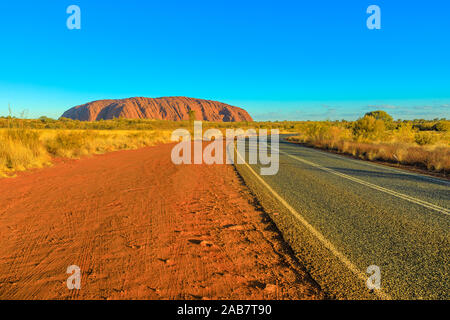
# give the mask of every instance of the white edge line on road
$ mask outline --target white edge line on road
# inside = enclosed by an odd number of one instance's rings
[[[307,229],[312,234],[335,256],[353,273],[361,280],[365,283],[369,277],[363,273],[342,253],[329,241],[317,230],[310,224],[292,207],[275,191],[271,188],[269,184],[262,179],[241,156],[236,148],[235,149],[237,155],[261,183],[272,193],[274,197],[288,209],[294,217],[298,219]],[[393,299],[389,295],[381,290],[374,290],[375,294],[382,299],[389,300]]]
[[[285,152],[278,150],[279,152],[284,154],[291,158],[309,165],[320,169],[344,178],[358,183],[379,191],[384,192],[407,201],[417,204],[432,210],[437,211],[446,215],[450,215],[450,210],[441,207],[413,197],[379,186],[359,179],[339,172],[334,170],[311,162],[296,156],[291,155]]]
[[[363,165],[376,168],[381,170],[385,170],[397,173],[397,174],[416,177],[426,181],[433,182],[437,184],[450,185],[450,181],[445,180],[427,175],[419,174],[407,171],[400,168],[396,168],[378,163],[372,163],[367,160],[357,159],[345,156],[340,154],[332,153],[328,151],[322,150],[316,148],[306,147],[300,145],[286,140],[289,144],[303,147],[309,149],[313,150],[330,157],[341,160],[347,160]]]

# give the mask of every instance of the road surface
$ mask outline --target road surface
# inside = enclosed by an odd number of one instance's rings
[[[286,142],[280,141],[279,173],[272,176],[261,176],[259,165],[238,165],[238,170],[256,194],[298,256],[307,266],[313,277],[330,295],[338,298],[425,299],[450,299],[450,293],[450,236],[450,185],[448,181],[342,156]],[[366,282],[371,273],[366,273],[368,267],[373,265],[379,267],[381,272],[381,290],[368,290]]]

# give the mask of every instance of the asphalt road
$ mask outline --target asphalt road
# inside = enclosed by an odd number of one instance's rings
[[[314,278],[331,297],[357,299],[450,299],[450,209],[450,182],[377,164],[358,160],[286,142],[280,141],[279,172],[272,176],[261,176],[259,165],[237,165],[238,170],[276,223],[300,260],[305,264]],[[381,273],[381,289],[369,290],[366,283],[368,277],[367,268],[372,265],[379,266]]]

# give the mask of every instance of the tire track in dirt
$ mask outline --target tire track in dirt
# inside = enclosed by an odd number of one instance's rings
[[[239,179],[233,167],[228,165],[173,165],[170,158],[171,144],[131,151],[122,151],[75,161],[63,161],[53,167],[27,173],[13,179],[0,179],[0,206],[7,209],[0,215],[0,299],[260,299],[310,299],[323,298],[321,291],[295,259],[282,249],[285,244],[277,231],[270,228],[270,222],[261,210],[254,205],[254,199]],[[68,290],[66,269],[70,265],[78,265],[81,269],[81,290]]]

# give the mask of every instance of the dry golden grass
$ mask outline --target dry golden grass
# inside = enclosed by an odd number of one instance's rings
[[[55,157],[74,158],[95,154],[99,154],[119,150],[135,149],[160,143],[169,142],[171,131],[155,131],[111,130],[107,131],[81,130],[36,130],[21,128],[15,128],[0,130],[0,176],[10,176],[16,171],[22,171],[27,169],[44,167],[51,164],[51,158]]]
[[[0,175],[4,175],[13,171],[22,171],[31,168],[41,167],[49,163],[50,158],[41,142],[40,142],[38,133],[30,130],[16,129],[9,129],[0,131]]]
[[[449,156],[450,138],[450,121],[436,120],[393,121],[366,115],[356,121],[324,122],[303,121],[215,123],[203,122],[203,129],[216,128],[223,132],[227,129],[240,128],[245,129],[279,129],[281,133],[299,132],[299,136],[291,137],[291,140],[326,149],[330,149],[369,160],[376,160],[417,166],[446,174],[450,172]],[[44,118],[27,120],[8,117],[0,118],[0,137],[0,175],[10,175],[11,172],[48,165],[53,157],[79,158],[86,155],[103,153],[117,150],[132,149],[169,141],[171,132],[179,127],[192,131],[191,123],[187,121],[176,122],[172,121],[141,119],[119,119],[91,122],[76,121],[67,119],[55,120]]]
[[[384,124],[370,119],[364,122],[357,123],[351,128],[322,123],[318,123],[307,126],[296,136],[288,138],[288,140],[324,149],[332,150],[340,153],[352,155],[359,158],[372,161],[382,161],[419,167],[432,171],[446,174],[450,172],[450,138],[448,132],[423,131],[412,130],[411,125],[405,124],[390,130],[385,128]]]

